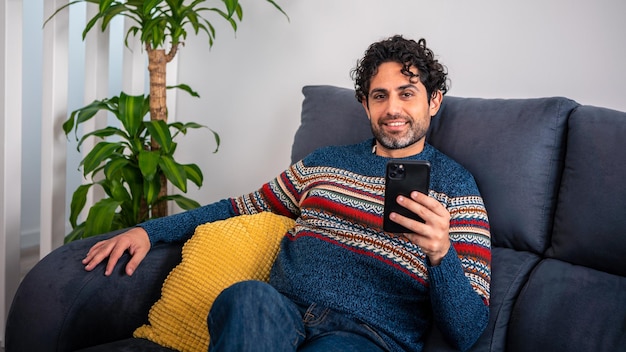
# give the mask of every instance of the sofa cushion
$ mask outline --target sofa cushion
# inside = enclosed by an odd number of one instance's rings
[[[317,86],[305,86],[302,90],[304,97],[301,114],[301,123],[295,134],[291,157],[292,163],[295,163],[311,152],[320,147],[332,145],[344,145],[357,143],[372,137],[369,121],[362,105],[356,100],[354,89],[323,85]]]
[[[626,289],[626,278],[552,259],[546,259],[539,263],[517,300],[508,328],[507,352],[526,351],[549,351],[553,352],[586,351],[622,351],[626,345]]]
[[[515,302],[519,294],[535,266],[539,261],[540,257],[532,253],[523,251],[516,251],[511,249],[494,247],[492,250],[492,279],[490,303],[490,317],[489,322],[484,332],[477,342],[473,347],[472,351],[505,351],[508,323],[510,319]]]
[[[138,338],[128,338],[100,345],[94,346],[74,352],[145,352],[177,352],[177,351],[160,345],[149,340]]]
[[[540,259],[538,255],[529,252],[517,251],[511,249],[494,247],[492,251],[492,266],[490,306],[490,312],[489,321],[482,335],[470,350],[478,352],[494,352],[505,351],[508,324],[517,298],[531,272]],[[442,335],[435,327],[429,336],[425,346],[424,352],[435,351],[439,352],[448,351],[458,351],[447,344]]]
[[[556,215],[552,246],[547,254],[552,257],[626,277],[626,189],[624,185],[626,175],[626,113],[595,107],[581,106],[570,116],[569,129],[565,166]]]
[[[490,222],[493,245],[538,253],[543,253],[549,244],[565,149],[566,124],[568,115],[578,104],[571,100],[563,98],[521,99],[488,99],[445,97],[439,113],[432,121],[428,141],[437,148],[462,164],[474,175],[484,200]]]
[[[146,339],[179,351],[207,351],[209,338],[206,319],[213,302],[222,290],[237,282],[247,280],[268,280],[270,269],[279,250],[279,242],[294,224],[293,219],[265,212],[254,215],[243,215],[199,226],[192,237],[183,246],[181,263],[173,269],[163,284],[160,299],[153,306],[148,314],[149,325],[143,325],[135,331],[134,337]]]

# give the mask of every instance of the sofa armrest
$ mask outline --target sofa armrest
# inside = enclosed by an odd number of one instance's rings
[[[18,288],[8,315],[6,327],[6,351],[68,351],[131,337],[134,330],[147,322],[149,309],[159,299],[163,282],[169,273],[181,260],[181,244],[158,244],[153,247],[131,278],[124,273],[124,268],[130,257],[127,253],[119,261],[110,277],[104,276],[104,262],[90,272],[85,271],[81,262],[90,247],[98,241],[113,236],[116,232],[70,243],[55,250],[39,262],[26,276]]]

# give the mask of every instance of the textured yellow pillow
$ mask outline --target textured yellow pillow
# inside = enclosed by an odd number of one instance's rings
[[[170,272],[163,285],[160,299],[153,305],[149,313],[149,324],[139,327],[134,333],[134,337],[147,339],[166,347],[181,351],[207,351],[209,339],[206,318],[214,300],[221,291],[234,283],[247,280],[268,280],[270,269],[278,253],[280,240],[295,223],[292,219],[266,212],[260,214],[239,216],[225,220],[198,226],[193,237],[186,242],[182,250],[182,262]]]

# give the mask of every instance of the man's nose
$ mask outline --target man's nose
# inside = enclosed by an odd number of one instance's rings
[[[402,110],[402,102],[400,98],[395,96],[390,96],[387,102],[388,102],[387,109],[387,114],[391,116],[398,116],[401,114]]]

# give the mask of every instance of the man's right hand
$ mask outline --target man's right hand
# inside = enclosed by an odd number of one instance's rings
[[[131,254],[131,259],[126,266],[125,271],[127,275],[131,276],[148,253],[151,247],[150,241],[147,232],[142,228],[136,227],[128,231],[107,240],[101,241],[92,246],[86,256],[82,261],[85,266],[85,270],[90,271],[108,257],[108,261],[105,270],[105,275],[110,276],[116,264],[121,256],[127,251]]]

